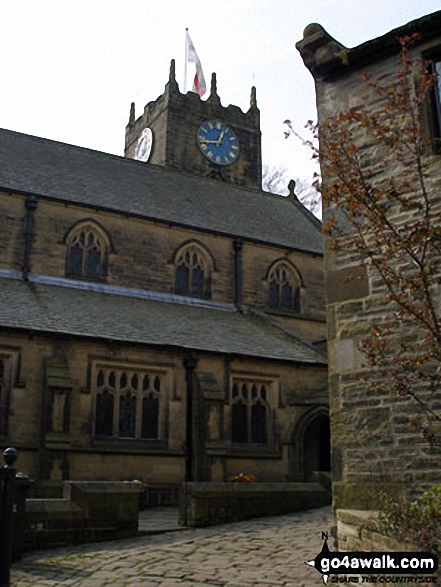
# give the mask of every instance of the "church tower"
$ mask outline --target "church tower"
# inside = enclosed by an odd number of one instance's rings
[[[242,186],[260,189],[262,177],[260,115],[256,101],[256,89],[252,87],[249,111],[245,113],[237,106],[223,107],[217,93],[216,74],[212,74],[210,95],[206,101],[202,101],[198,94],[191,92],[184,94],[180,92],[175,76],[175,63],[172,59],[169,78],[164,92],[157,100],[146,105],[142,116],[135,118],[135,108],[132,102],[129,122],[126,128],[125,147],[125,156],[146,162],[227,182]]]

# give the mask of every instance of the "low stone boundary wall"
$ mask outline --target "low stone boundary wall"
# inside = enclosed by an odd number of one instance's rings
[[[354,510],[340,509],[336,511],[338,551],[379,551],[383,552],[402,551],[415,552],[422,549],[411,543],[400,543],[390,537],[380,534],[376,529],[376,525],[375,520],[378,512],[366,510]]]
[[[139,501],[139,490],[136,484],[131,482],[91,482],[69,481],[64,483],[64,492],[63,499],[26,499],[24,523],[24,550],[42,549],[87,542],[125,538],[136,535],[138,531]]]
[[[379,533],[376,527],[377,512],[370,510],[360,510],[338,509],[336,513],[338,551],[343,552],[353,551],[364,552],[418,552],[422,550],[421,546],[410,542],[400,542],[395,539]],[[441,584],[441,568],[434,575],[419,573],[419,577],[424,576],[424,581],[415,580],[415,575],[391,576],[385,575],[371,576],[371,583],[391,584],[401,582],[400,577],[404,578],[403,583]],[[358,582],[365,582],[360,576]]]
[[[280,515],[324,506],[331,503],[331,493],[317,483],[256,483],[190,483],[184,484],[180,495],[179,524],[194,527],[200,527],[261,517]]]

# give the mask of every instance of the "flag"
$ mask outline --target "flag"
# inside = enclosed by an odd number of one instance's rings
[[[200,60],[197,54],[192,41],[189,35],[187,29],[186,34],[186,46],[187,62],[195,63],[196,67],[196,71],[193,84],[193,91],[197,92],[201,98],[206,92],[206,84]]]

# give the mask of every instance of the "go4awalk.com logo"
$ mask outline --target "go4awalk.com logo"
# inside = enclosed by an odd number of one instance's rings
[[[323,583],[327,584],[329,580],[333,583],[360,583],[407,584],[435,584],[437,578],[433,576],[438,569],[438,557],[430,552],[393,552],[389,553],[381,552],[330,552],[327,542],[328,537],[327,533],[322,533],[323,544],[321,552],[312,560],[305,562],[309,566],[313,567],[322,574]]]

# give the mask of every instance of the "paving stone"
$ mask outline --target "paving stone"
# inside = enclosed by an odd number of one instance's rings
[[[254,520],[195,530],[170,532],[114,542],[84,545],[44,552],[30,553],[12,567],[11,587],[223,587],[312,587],[321,585],[321,578],[317,572],[303,563],[315,557],[321,549],[321,532],[330,530],[332,523],[330,508],[316,510],[284,516]]]

